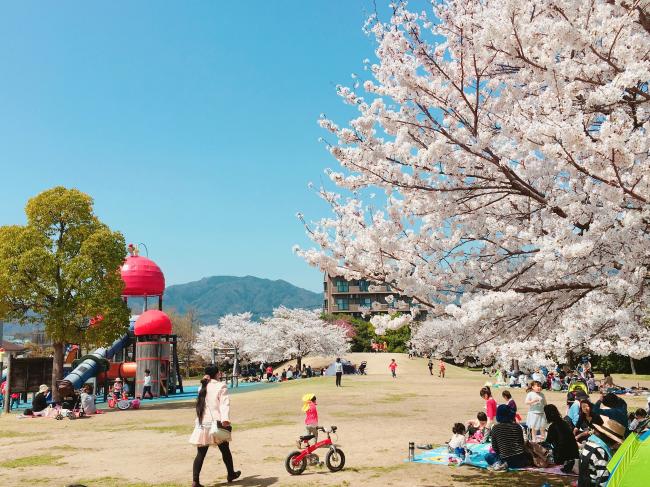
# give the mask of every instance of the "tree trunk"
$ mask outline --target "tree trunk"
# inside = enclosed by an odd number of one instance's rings
[[[63,378],[64,350],[64,343],[60,342],[53,343],[54,353],[52,373],[52,384],[51,386],[53,398],[56,402],[60,401],[60,397],[59,392],[56,386],[57,381]]]
[[[635,366],[634,359],[631,357],[629,357],[630,363],[631,371],[633,375],[637,375],[636,369]]]
[[[573,370],[575,367],[576,359],[575,354],[573,351],[569,351],[567,354],[568,366]]]
[[[302,362],[302,357],[299,356],[297,359],[297,370],[300,374]]]

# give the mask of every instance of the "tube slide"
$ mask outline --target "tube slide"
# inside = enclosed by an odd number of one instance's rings
[[[63,379],[69,381],[75,390],[81,388],[83,384],[91,378],[97,375],[101,370],[101,365],[104,360],[110,359],[127,345],[130,339],[129,334],[127,333],[113,342],[109,348],[98,348],[93,352],[81,358],[81,363]],[[133,330],[133,323],[131,323],[130,330]]]
[[[98,382],[102,382],[106,379],[112,380],[118,378],[118,377],[131,379],[136,377],[136,362],[113,362],[109,364],[109,371],[98,373],[97,378]]]

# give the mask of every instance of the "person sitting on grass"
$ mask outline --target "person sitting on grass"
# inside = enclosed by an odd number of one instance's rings
[[[556,406],[552,404],[544,406],[545,417],[549,425],[545,442],[547,447],[552,449],[555,464],[559,464],[563,465],[562,470],[565,474],[571,472],[579,455],[579,451],[577,442],[570,424],[562,418]]]
[[[629,430],[632,431],[636,430],[639,425],[647,419],[647,412],[645,409],[639,408],[633,414],[634,417],[630,420],[629,426]]]
[[[620,387],[614,384],[613,378],[609,372],[604,372],[604,377],[601,382],[600,386],[601,390],[605,393],[610,389],[619,389]]]
[[[47,408],[47,399],[46,397],[49,390],[49,386],[43,384],[39,386],[39,392],[33,396],[32,405],[31,409],[35,413],[39,413],[43,411]]]
[[[628,414],[626,401],[613,393],[608,393],[603,395],[602,399],[596,402],[593,407],[594,413],[611,418],[624,426],[627,431],[628,423]]]
[[[449,440],[448,445],[449,451],[462,458],[464,457],[465,453],[465,447],[466,441],[465,434],[466,432],[465,425],[461,423],[455,423],[452,429],[452,438]]]
[[[486,454],[486,460],[491,470],[498,471],[506,470],[509,468],[524,468],[532,465],[532,457],[525,451],[525,446],[523,430],[521,426],[514,422],[514,412],[507,405],[503,404],[498,406],[496,414],[496,418],[497,424],[491,428],[491,436],[493,453]]]
[[[602,418],[597,414],[593,412],[593,406],[589,400],[583,400],[579,402],[580,410],[579,418],[573,431],[575,437],[577,442],[580,443],[584,441],[592,434],[593,430],[594,424],[602,424]]]
[[[579,476],[577,485],[580,487],[604,487],[608,482],[610,474],[607,468],[607,466],[615,450],[623,441],[625,433],[625,427],[616,421],[604,416],[602,425],[594,424],[594,433],[588,438],[580,452],[579,461]]]
[[[93,386],[90,384],[85,384],[80,397],[81,405],[85,414],[95,414],[96,412],[95,396],[93,393]]]
[[[486,413],[482,411],[477,413],[476,420],[470,420],[467,424],[467,443],[487,443],[490,439],[490,429],[488,426],[488,419]]]

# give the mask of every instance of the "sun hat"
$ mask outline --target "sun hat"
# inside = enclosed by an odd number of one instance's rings
[[[310,394],[305,394],[302,396],[303,408],[302,407],[304,413],[305,412],[309,409],[309,407],[308,403],[312,401],[312,400],[315,396],[315,394],[309,393]]]
[[[618,443],[622,443],[624,439],[625,433],[625,427],[617,421],[616,421],[604,416],[602,424],[593,423],[593,427],[602,433],[606,435]]]
[[[41,384],[39,387],[39,393],[43,393],[49,391],[49,387],[45,384]]]
[[[122,379],[119,377],[114,380],[117,382],[122,382]]]
[[[497,407],[496,414],[496,421],[500,423],[508,423],[512,422],[515,418],[515,413],[512,408],[505,404],[502,404]]]

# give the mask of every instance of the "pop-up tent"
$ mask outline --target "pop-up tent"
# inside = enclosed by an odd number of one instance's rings
[[[355,374],[356,370],[353,364],[349,361],[345,359],[341,359],[343,366],[343,374]],[[335,375],[335,362],[332,362],[327,368],[324,375],[331,376]]]
[[[607,466],[611,474],[606,487],[616,487],[639,486],[648,485],[650,477],[650,431],[646,431],[640,434],[631,433],[611,459]]]

